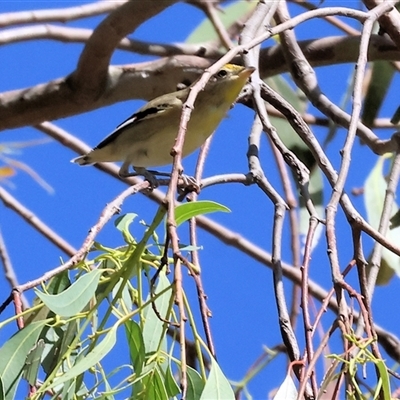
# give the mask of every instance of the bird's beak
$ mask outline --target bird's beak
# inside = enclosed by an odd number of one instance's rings
[[[247,79],[255,70],[257,68],[253,67],[244,67],[242,71],[240,71],[238,75]]]

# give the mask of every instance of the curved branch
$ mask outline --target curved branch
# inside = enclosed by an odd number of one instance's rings
[[[93,33],[92,29],[62,26],[50,24],[43,24],[35,26],[14,28],[0,31],[0,45],[38,40],[39,39],[44,39],[57,41],[65,43],[86,43]],[[194,44],[180,43],[174,43],[170,44],[164,43],[154,43],[135,40],[125,37],[119,43],[117,47],[119,49],[140,54],[164,57],[175,55],[192,55],[215,59],[220,57],[224,54],[216,47],[214,43],[198,43]]]
[[[55,22],[53,21],[64,22],[89,17],[109,12],[120,6],[120,4],[129,0],[121,0],[117,2],[105,1],[100,1],[90,4],[60,9],[48,9],[32,11],[27,11],[6,13],[0,14],[0,27],[29,23],[48,22]]]
[[[123,38],[134,31],[145,21],[156,15],[178,1],[176,0],[148,0],[146,1],[130,1],[125,3],[114,11],[104,20],[98,25],[89,39],[79,59],[76,71],[71,75],[71,85],[79,89],[81,97],[86,98],[95,99],[101,95],[106,89],[108,81],[108,69],[111,57],[115,49]]]
[[[359,53],[360,39],[360,35],[356,36],[334,36],[308,40],[300,41],[298,43],[302,52],[312,67],[318,67],[345,63],[356,62]],[[276,45],[272,47],[261,49],[260,54],[261,65],[260,66],[260,74],[264,77],[280,74],[288,71],[281,45]],[[369,61],[385,60],[398,61],[400,53],[397,47],[391,40],[386,37],[375,35],[371,35],[367,56]]]
[[[46,120],[53,120],[90,111],[99,108],[121,101],[132,99],[151,99],[164,93],[176,90],[178,84],[182,82],[193,82],[205,68],[209,65],[209,61],[198,57],[181,56],[172,58],[164,58],[159,60],[137,64],[113,67],[108,68],[107,87],[99,98],[83,99],[81,90],[73,85],[70,77],[59,78],[52,81],[29,88],[11,91],[0,94],[0,130],[38,124]]]
[[[23,218],[29,224],[40,233],[61,250],[68,255],[71,256],[75,254],[77,250],[65,240],[60,236],[51,228],[47,225],[30,210],[22,204],[8,192],[0,186],[0,199],[6,207],[10,208]]]
[[[200,216],[195,218],[199,227],[211,234],[226,245],[231,246],[263,265],[272,268],[272,259],[271,254],[236,232],[227,228],[220,224],[204,216]],[[42,124],[37,128],[46,133],[65,146],[74,150],[82,154],[88,151],[90,147],[72,135],[50,123]],[[374,327],[379,339],[379,341],[391,357],[398,362],[400,362],[400,339],[396,336],[391,334],[375,323]],[[339,312],[335,298],[329,297],[328,292],[310,278],[308,284],[309,294],[325,304],[329,308],[335,313]],[[118,174],[119,168],[117,165],[110,163],[102,163],[94,165],[95,167],[129,185],[136,185],[140,181],[137,177],[120,178]],[[296,284],[301,286],[302,278],[302,274],[301,270],[293,267],[292,265],[282,262],[282,275]],[[161,191],[156,189],[151,192],[141,192],[141,193],[160,205],[163,201],[166,195]],[[358,312],[354,312],[353,316],[357,320],[359,316]]]
[[[204,69],[210,65],[210,61],[199,57],[182,55],[143,63],[121,66],[112,66],[108,67],[106,80],[107,84],[99,98],[83,98],[82,89],[74,84],[74,80],[69,77],[59,78],[55,80],[28,88],[15,90],[0,94],[0,130],[8,129],[37,124],[46,120],[53,120],[86,112],[118,102],[133,99],[144,99],[149,100],[162,94],[174,91],[181,82],[190,83],[197,79]],[[321,66],[356,61],[360,37],[331,37],[321,39],[302,41],[299,45],[312,66]],[[286,72],[287,68],[280,44],[269,48],[261,50],[261,59],[260,72],[263,78]],[[400,53],[392,41],[386,38],[372,35],[367,58],[371,61],[378,60],[400,60]],[[241,62],[237,58],[233,62]]]

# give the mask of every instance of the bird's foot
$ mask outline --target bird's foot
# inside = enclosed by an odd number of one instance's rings
[[[187,194],[193,192],[199,193],[200,191],[200,186],[199,182],[194,178],[196,177],[186,175],[182,174],[184,175],[181,175],[179,180],[178,183],[178,190],[179,194]]]
[[[163,176],[169,176],[171,175],[165,173],[149,170],[145,168],[141,167],[134,167],[135,172],[130,172],[129,170],[121,168],[119,172],[119,176],[123,178],[125,178],[135,176],[143,176],[143,178],[149,182],[151,186],[150,189],[152,190],[158,187],[159,185],[158,179],[157,179],[156,175]]]
[[[154,189],[159,186],[159,182],[157,177],[170,177],[172,174],[165,172],[161,172],[153,170],[148,170],[143,167],[134,167],[134,172],[131,172],[125,168],[121,168],[119,175],[120,177],[125,178],[135,176],[142,176],[150,183],[151,187],[150,189]],[[194,177],[183,174],[179,176],[178,186],[178,190],[179,194],[187,194],[193,192],[200,193],[200,186]]]

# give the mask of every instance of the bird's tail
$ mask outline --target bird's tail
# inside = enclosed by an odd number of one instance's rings
[[[92,163],[89,159],[87,155],[83,155],[83,156],[78,157],[71,160],[72,163],[75,163],[83,166],[87,165],[91,165]]]

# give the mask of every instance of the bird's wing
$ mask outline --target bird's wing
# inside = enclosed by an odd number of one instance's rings
[[[125,129],[130,128],[146,120],[148,120],[160,115],[160,113],[166,112],[170,110],[179,103],[182,106],[182,101],[176,98],[173,103],[168,103],[162,102],[151,107],[146,107],[141,109],[137,112],[132,115],[118,126],[113,132],[104,139],[96,146],[94,150],[103,148],[114,141]]]

